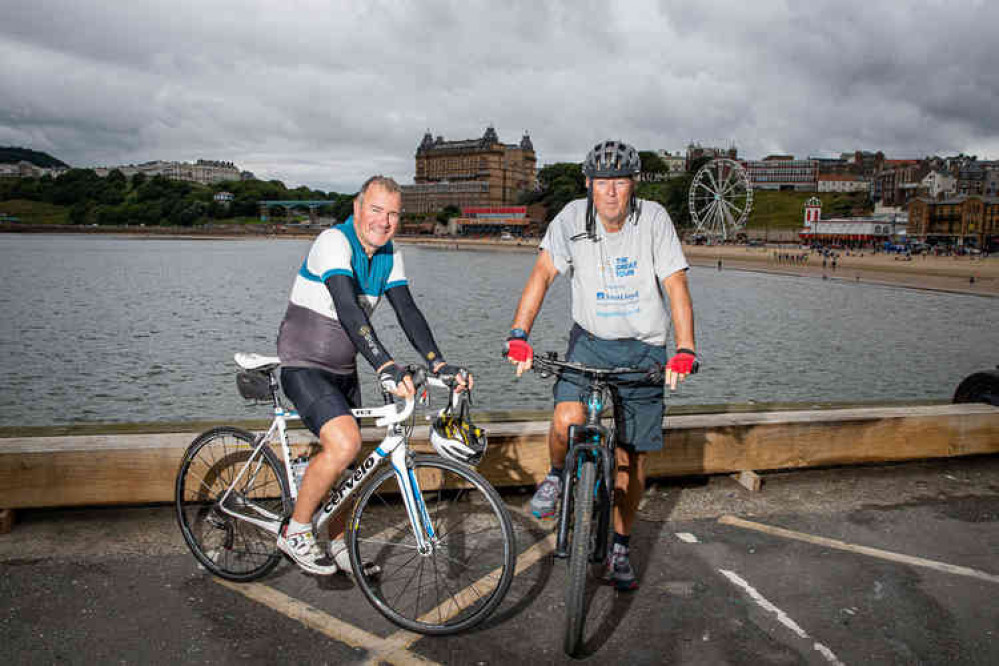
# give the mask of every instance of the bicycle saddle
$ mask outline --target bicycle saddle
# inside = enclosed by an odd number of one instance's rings
[[[234,355],[234,359],[239,366],[246,370],[253,370],[268,371],[280,365],[280,359],[277,357],[269,357],[254,353],[247,353],[239,352]]]

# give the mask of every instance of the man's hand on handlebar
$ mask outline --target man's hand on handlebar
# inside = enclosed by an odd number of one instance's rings
[[[390,361],[379,369],[378,374],[379,382],[384,390],[400,398],[406,399],[411,398],[415,395],[415,388],[413,379],[408,369],[395,363],[394,361]]]
[[[454,390],[459,393],[473,388],[474,384],[474,378],[471,372],[464,367],[455,365],[440,361],[432,369],[433,373],[440,379],[445,382],[454,383]]]

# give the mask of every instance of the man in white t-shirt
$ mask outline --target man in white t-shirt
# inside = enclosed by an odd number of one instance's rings
[[[533,352],[527,338],[551,283],[559,275],[570,277],[573,324],[566,359],[597,367],[648,367],[656,363],[665,365],[665,382],[673,389],[689,374],[697,371],[693,312],[686,274],[688,266],[669,215],[657,202],[636,199],[634,179],[642,170],[636,149],[618,141],[605,141],[592,148],[583,166],[589,197],[568,203],[549,225],[531,274],[521,296],[505,349],[519,376],[532,366]],[[663,385],[621,388],[614,509],[614,543],[606,575],[621,591],[638,588],[629,555],[629,538],[645,482],[644,460],[647,452],[662,449]],[[586,382],[566,374],[556,383],[554,416],[548,439],[551,468],[530,502],[535,515],[542,518],[554,515],[563,484],[563,467],[567,452],[569,426],[585,422],[585,409],[580,399]],[[676,351],[667,362],[666,346],[672,320]]]

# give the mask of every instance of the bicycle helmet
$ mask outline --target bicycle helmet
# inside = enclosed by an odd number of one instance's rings
[[[583,165],[583,173],[590,181],[587,187],[587,204],[585,221],[586,231],[571,237],[573,241],[587,239],[595,242],[599,240],[596,230],[596,216],[593,199],[592,178],[636,178],[641,172],[641,159],[635,148],[621,141],[607,140],[595,145],[587,155]],[[628,203],[627,216],[630,217],[638,212],[638,202],[635,190],[633,188]]]
[[[620,141],[608,140],[597,144],[587,155],[583,167],[584,175],[589,178],[607,178],[630,177],[638,176],[641,171],[641,161],[638,153],[632,146]]]
[[[432,424],[430,430],[430,442],[437,453],[446,458],[470,465],[477,465],[484,455],[487,445],[487,436],[485,430],[476,426],[471,422],[468,412],[468,398],[463,394],[459,394],[458,400],[460,404],[458,415],[454,414],[451,405],[441,411]]]

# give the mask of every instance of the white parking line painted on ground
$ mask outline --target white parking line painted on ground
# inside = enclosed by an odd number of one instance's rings
[[[852,544],[841,541],[740,519],[734,516],[726,515],[718,519],[720,523],[732,526],[837,549],[866,555],[891,561],[928,568],[951,574],[971,577],[993,583],[999,583],[999,576],[974,569],[902,554],[870,547]]]
[[[264,605],[286,616],[296,620],[308,627],[349,646],[366,650],[370,655],[369,663],[386,662],[400,666],[432,666],[438,663],[423,658],[406,650],[407,646],[394,639],[398,632],[387,640],[333,617],[314,607],[260,583],[235,583],[215,578],[215,582]]]
[[[676,537],[682,541],[686,543],[699,543],[698,538],[694,534],[687,532],[679,532],[681,533],[676,533]]]
[[[719,571],[734,584],[742,589],[763,609],[776,615],[778,621],[802,639],[811,640],[808,634],[791,618],[782,610],[768,600],[747,582],[737,574],[728,570],[720,569]],[[813,641],[813,648],[821,654],[828,662],[837,666],[844,665],[828,647],[816,641]]]

